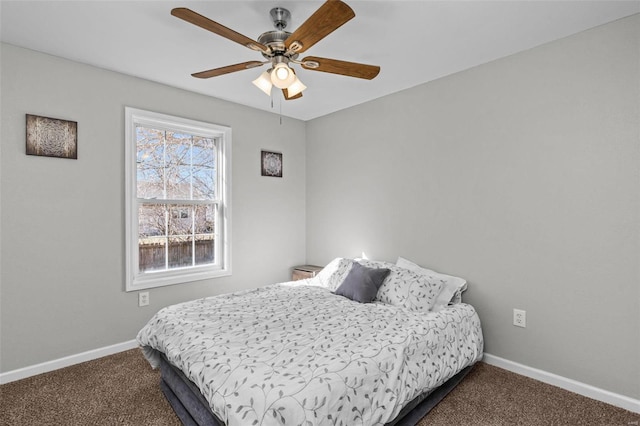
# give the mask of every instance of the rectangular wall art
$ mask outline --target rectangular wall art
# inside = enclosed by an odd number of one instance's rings
[[[283,166],[282,154],[280,153],[265,151],[261,151],[261,176],[281,177],[283,176],[282,172]]]
[[[26,154],[31,155],[77,159],[77,122],[26,114]]]

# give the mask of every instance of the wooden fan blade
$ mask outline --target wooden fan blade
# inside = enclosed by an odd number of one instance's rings
[[[263,65],[263,63],[258,61],[250,61],[241,63],[218,68],[213,69],[192,74],[193,77],[202,78],[209,78],[218,76],[234,72],[248,69],[257,67]]]
[[[300,53],[305,51],[355,16],[353,10],[346,4],[339,0],[328,0],[311,16],[298,28],[289,36],[285,42],[285,46],[288,51],[290,49],[297,53]],[[292,48],[293,42],[295,44]]]
[[[190,23],[240,44],[253,50],[264,51],[269,51],[268,47],[256,41],[205,17],[187,8],[182,7],[172,9],[171,14]]]
[[[317,57],[307,57],[302,60],[302,67],[306,69],[342,75],[370,80],[376,77],[380,71],[380,67],[371,65]],[[309,66],[309,62],[314,65],[318,63],[318,66]]]
[[[299,93],[294,96],[290,97],[289,97],[288,93],[288,89],[284,88],[282,90],[285,100],[292,100],[300,98],[303,96],[302,92]]]

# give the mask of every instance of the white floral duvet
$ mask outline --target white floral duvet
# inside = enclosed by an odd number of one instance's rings
[[[424,392],[433,389],[482,356],[483,342],[480,321],[473,307],[463,303],[451,306],[437,313],[419,313],[380,303],[361,304],[333,294],[310,279],[197,300],[164,308],[155,315],[137,336],[147,358],[154,367],[159,364],[150,348],[160,351],[199,388],[216,416],[229,426],[242,425],[381,425],[394,419],[405,405]]]

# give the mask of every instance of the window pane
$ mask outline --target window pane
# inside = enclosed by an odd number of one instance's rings
[[[168,249],[168,265],[170,269],[188,266],[193,266],[193,244],[192,246],[193,238],[185,236],[181,236],[179,237],[168,237],[169,244]]]
[[[138,262],[139,266],[139,271],[143,272],[146,271],[162,270],[166,269],[166,237],[155,237],[139,238],[139,258]]]
[[[205,235],[196,235],[195,244],[196,253],[195,264],[200,265],[214,263],[215,257],[215,240],[213,234],[209,234]]]
[[[167,228],[169,236],[191,236],[193,233],[193,205],[168,205],[168,226]]]
[[[163,198],[164,190],[164,133],[163,131],[137,126],[136,131],[137,155],[137,198]]]
[[[190,135],[168,131],[166,134],[166,155],[167,161],[165,166],[167,199],[191,199],[191,141],[192,137]]]
[[[217,205],[199,205],[195,207],[195,234],[213,234],[215,231],[214,224],[215,226],[215,219],[217,211]]]
[[[213,139],[198,137],[194,137],[192,153],[193,157],[193,199],[215,199],[216,195],[215,191],[216,179],[215,144]]]
[[[215,261],[215,219],[217,212],[217,205],[199,205],[194,208],[195,216],[195,237],[196,257],[195,261],[197,265],[212,263]]]
[[[139,238],[143,238],[151,236],[166,236],[166,205],[143,204],[139,207],[138,214],[138,219]]]

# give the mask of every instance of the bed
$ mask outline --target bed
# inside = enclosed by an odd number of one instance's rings
[[[148,361],[162,372],[161,388],[182,422],[187,425],[387,425],[414,424],[457,383],[482,356],[483,342],[480,321],[473,307],[460,301],[460,295],[454,291],[446,305],[438,306],[439,297],[451,282],[444,276],[428,270],[412,270],[388,263],[338,258],[333,261],[316,277],[196,300],[167,307],[159,311],[139,333],[137,338]],[[341,295],[346,284],[352,282],[357,268],[365,274],[388,272],[375,286],[373,299],[366,303]]]

